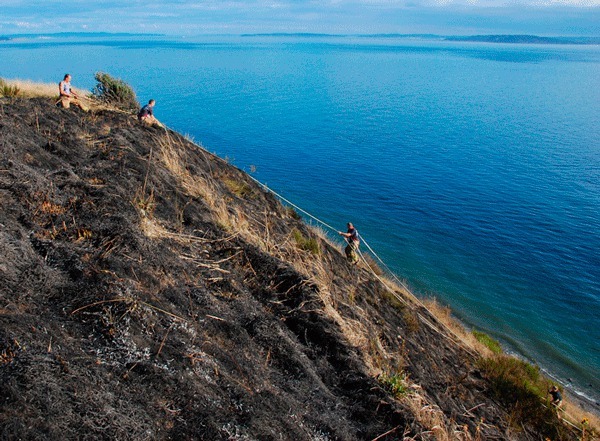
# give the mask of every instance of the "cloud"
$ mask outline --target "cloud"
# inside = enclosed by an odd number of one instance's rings
[[[41,25],[38,23],[32,23],[25,21],[18,21],[13,23],[16,27],[30,29],[39,27]]]

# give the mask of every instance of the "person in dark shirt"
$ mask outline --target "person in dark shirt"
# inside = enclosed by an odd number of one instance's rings
[[[346,228],[348,228],[346,233],[340,231],[339,234],[345,238],[348,244],[345,249],[345,252],[348,262],[355,265],[359,262],[358,254],[358,250],[360,242],[358,232],[354,227],[352,223],[348,223]]]
[[[138,113],[138,120],[143,123],[150,125],[157,125],[162,126],[162,124],[154,117],[153,110],[155,103],[156,103],[154,99],[150,99],[148,103],[142,107]]]
[[[558,386],[553,385],[548,392],[551,396],[552,398],[551,403],[558,411],[561,407],[563,402],[562,396],[560,392],[557,387]],[[559,419],[561,418],[560,413],[557,413]]]

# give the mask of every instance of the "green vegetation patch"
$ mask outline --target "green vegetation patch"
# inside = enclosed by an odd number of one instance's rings
[[[489,349],[495,354],[500,354],[503,352],[499,342],[491,337],[487,334],[473,329],[472,333],[477,340],[484,345]]]
[[[478,363],[479,367],[489,382],[492,393],[510,412],[514,426],[518,428],[521,424],[533,426],[548,438],[553,439],[563,439],[565,428],[559,422],[553,409],[547,405],[547,391],[552,383],[541,374],[538,367],[508,355],[500,354],[489,358],[483,358]]]
[[[382,386],[391,393],[396,399],[400,399],[406,395],[409,391],[408,382],[408,375],[404,371],[400,371],[393,374],[383,374],[379,377],[379,381]]]
[[[131,111],[137,111],[140,107],[140,106],[135,93],[129,85],[120,79],[113,78],[109,73],[97,72],[95,76],[97,83],[92,92],[95,98],[105,103],[113,105],[121,109]]]
[[[298,229],[292,229],[292,236],[296,243],[297,247],[303,250],[308,251],[315,255],[319,255],[321,251],[319,243],[317,239],[313,238],[308,238],[303,235]]]
[[[286,207],[286,212],[289,217],[297,220],[301,220],[302,218],[293,207],[289,206]]]
[[[15,85],[9,85],[4,79],[0,78],[0,97],[5,97],[12,98],[16,97],[20,95],[21,91],[19,87]]]
[[[230,191],[236,195],[241,198],[256,198],[256,195],[251,186],[244,182],[239,181],[231,178],[223,178],[222,181]]]
[[[379,290],[379,294],[393,307],[398,311],[402,312],[406,309],[406,305],[399,300],[397,296],[399,296],[402,294],[396,293],[397,297],[394,293],[390,292],[387,288],[382,288]]]

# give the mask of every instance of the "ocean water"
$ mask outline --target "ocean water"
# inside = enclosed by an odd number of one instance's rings
[[[157,118],[245,170],[255,170],[253,176],[327,223],[341,230],[349,220],[397,275],[406,281],[420,295],[435,296],[450,307],[464,323],[498,338],[508,350],[535,362],[557,379],[598,402],[600,394],[600,46],[511,45],[388,38],[344,37],[335,38],[222,36],[191,38],[165,37],[94,37],[77,35],[0,41],[0,76],[57,83],[68,70],[76,86],[91,89],[95,71],[106,71],[127,81],[136,89],[141,102],[155,97]]]

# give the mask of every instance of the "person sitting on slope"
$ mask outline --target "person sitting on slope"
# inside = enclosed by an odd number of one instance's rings
[[[63,108],[70,108],[71,103],[72,104],[84,110],[87,110],[83,105],[79,99],[78,94],[72,89],[71,84],[71,74],[65,74],[64,78],[59,84],[59,90],[60,98],[59,102]]]
[[[143,123],[150,125],[157,125],[162,127],[162,124],[154,117],[153,110],[154,106],[156,102],[154,99],[150,99],[148,103],[142,107],[138,113],[138,120]]]

